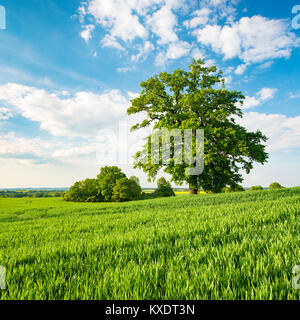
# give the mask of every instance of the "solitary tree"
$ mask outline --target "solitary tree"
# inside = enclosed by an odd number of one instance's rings
[[[267,139],[260,131],[249,132],[243,127],[236,123],[236,119],[243,116],[242,110],[238,106],[242,104],[245,97],[239,92],[226,90],[221,72],[215,66],[209,67],[205,66],[204,60],[199,59],[191,64],[188,71],[178,69],[171,73],[164,72],[149,78],[147,81],[141,83],[142,90],[140,95],[131,101],[131,105],[127,111],[128,115],[140,113],[146,114],[145,120],[133,126],[131,130],[135,130],[152,125],[154,133],[163,128],[170,130],[179,128],[182,133],[184,129],[192,129],[195,137],[195,129],[204,129],[204,171],[198,175],[189,175],[185,169],[190,165],[186,163],[176,163],[173,152],[169,163],[152,163],[144,160],[148,155],[148,142],[141,151],[137,152],[135,162],[135,168],[140,168],[148,174],[149,180],[154,180],[160,168],[172,176],[172,180],[177,184],[181,184],[185,182],[189,184],[191,193],[196,193],[201,186],[205,191],[220,192],[227,186],[234,188],[243,180],[240,170],[245,170],[248,174],[252,168],[254,162],[265,163],[268,157],[263,144]],[[172,147],[174,151],[174,142],[171,138]]]
[[[278,182],[274,182],[270,184],[269,187],[271,189],[276,189],[283,188]]]

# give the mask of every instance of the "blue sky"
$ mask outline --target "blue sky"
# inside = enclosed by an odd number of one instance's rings
[[[193,1],[177,0],[90,0],[82,1],[0,0],[0,5],[6,8],[6,30],[0,30],[0,187],[65,187],[82,178],[96,176],[100,166],[99,155],[111,143],[117,146],[120,141],[111,142],[100,140],[104,130],[117,130],[119,121],[126,119],[125,112],[131,97],[139,93],[139,83],[156,73],[182,68],[186,69],[193,58],[205,58],[207,65],[215,64],[223,71],[228,89],[242,90],[246,97],[244,108],[245,115],[241,123],[250,130],[261,129],[269,138],[267,146],[270,156],[268,165],[256,167],[250,175],[245,175],[245,186],[260,184],[266,186],[276,180],[287,186],[300,185],[300,87],[299,83],[300,69],[300,30],[292,27],[292,7],[300,5],[300,1],[208,0]],[[145,175],[123,164],[124,172],[139,176],[143,186],[148,186]]]

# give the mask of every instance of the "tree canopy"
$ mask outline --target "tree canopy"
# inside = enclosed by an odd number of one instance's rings
[[[154,197],[166,197],[175,196],[175,194],[171,186],[171,183],[168,181],[163,177],[162,177],[157,180],[157,188],[154,192]]]
[[[137,180],[132,177],[130,179],[124,178],[118,179],[113,189],[113,193],[112,200],[117,202],[128,201],[137,200],[141,198],[142,189],[141,188],[137,182]]]
[[[141,169],[148,174],[148,179],[153,181],[161,168],[172,177],[172,181],[180,185],[186,182],[195,194],[200,187],[206,191],[219,192],[226,186],[236,188],[243,180],[241,171],[250,172],[255,161],[263,165],[267,160],[268,156],[266,152],[264,143],[267,139],[260,131],[250,132],[237,123],[237,119],[242,118],[243,113],[239,105],[242,105],[245,98],[242,93],[234,90],[230,91],[225,88],[224,79],[221,71],[217,70],[216,66],[207,67],[202,59],[192,61],[188,71],[178,69],[171,73],[163,72],[148,79],[140,84],[142,89],[140,95],[131,101],[131,105],[127,111],[128,116],[140,113],[146,114],[145,119],[133,126],[132,131],[149,126],[153,128],[152,135],[157,133],[162,127],[169,130],[180,129],[183,135],[183,129],[192,129],[194,138],[196,129],[204,129],[204,171],[198,175],[188,175],[186,169],[191,166],[186,163],[177,164],[174,160],[174,142],[171,138],[171,161],[166,164],[161,161],[157,163],[143,160],[149,158],[149,139],[143,149],[136,153],[134,166]]]
[[[278,182],[274,182],[270,184],[269,187],[271,189],[276,189],[283,188]]]
[[[100,169],[100,172],[97,177],[99,187],[101,191],[101,193],[104,199],[104,201],[112,201],[113,191],[114,187],[116,184],[117,180],[124,178],[126,178],[126,176],[121,170],[121,169],[116,166],[105,166]]]

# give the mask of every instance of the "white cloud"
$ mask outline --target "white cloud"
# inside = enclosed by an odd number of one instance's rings
[[[95,29],[95,26],[91,24],[84,26],[84,30],[81,31],[80,36],[87,42],[91,39],[92,35],[91,35],[93,30]]]
[[[38,138],[34,138],[30,139],[21,137],[16,137],[14,133],[10,133],[0,137],[0,158],[9,159],[14,159],[22,163],[32,163],[43,164],[50,161],[47,154],[51,148],[51,144],[47,141],[43,141]],[[53,159],[50,160],[53,161]]]
[[[35,164],[40,165],[51,164],[87,164],[96,163],[96,153],[98,150],[99,145],[97,145],[96,139],[88,139],[83,142],[78,140],[65,141],[54,139],[47,139],[19,137],[15,133],[11,132],[0,137],[0,159],[11,159],[18,163],[25,164]]]
[[[102,47],[110,47],[123,51],[125,50],[123,46],[116,40],[116,38],[108,34],[101,40]]]
[[[258,69],[266,69],[271,67],[274,63],[274,61],[270,61],[266,62],[262,64],[259,66],[258,65]]]
[[[164,51],[160,51],[157,55],[155,59],[155,65],[163,67],[165,67],[166,64],[168,60],[167,56],[166,58],[166,53]]]
[[[125,73],[130,71],[133,69],[130,67],[121,67],[116,69],[118,70],[116,71],[123,73]]]
[[[174,57],[171,46],[168,50],[166,47],[184,41],[178,37],[183,26],[187,28],[188,35],[196,36],[198,42],[204,46],[211,47],[213,51],[222,55],[225,60],[238,57],[243,63],[237,67],[235,73],[240,75],[244,73],[248,65],[252,63],[267,63],[265,67],[269,66],[275,58],[289,58],[294,47],[300,46],[300,41],[295,34],[289,31],[288,21],[281,19],[270,19],[261,16],[243,17],[235,22],[236,12],[235,6],[239,0],[202,0],[200,9],[195,10],[195,1],[179,0],[88,0],[80,7],[79,14],[82,24],[85,19],[87,24],[81,34],[86,41],[90,39],[94,26],[101,26],[106,33],[101,41],[102,47],[110,47],[122,50],[128,49],[133,62],[143,61],[150,51],[158,48],[155,63],[159,65],[166,64],[168,57],[162,57],[163,52]],[[132,54],[131,48],[137,48],[135,40],[143,43],[138,46],[138,53]],[[191,18],[187,20],[183,19],[189,14]],[[191,47],[195,47],[195,43],[189,42]],[[185,54],[178,54],[179,58]]]
[[[272,152],[282,150],[288,150],[292,148],[300,147],[300,116],[292,117],[288,117],[282,114],[269,114],[254,112],[248,112],[250,113],[245,113],[243,118],[238,120],[239,123],[244,126],[249,130],[254,131],[259,130],[269,138],[269,140],[267,143],[267,151]]]
[[[248,109],[253,108],[259,105],[260,105],[261,102],[255,97],[252,97],[246,96],[243,104],[242,109]]]
[[[229,59],[239,55],[241,48],[240,39],[237,32],[235,30],[228,26],[221,27],[216,25],[212,26],[208,25],[202,29],[198,29],[192,32],[197,37],[197,41],[205,45],[210,45],[215,52],[224,53],[225,59]]]
[[[45,90],[12,83],[0,86],[0,100],[11,106],[24,117],[40,124],[41,129],[48,131],[55,136],[86,137],[93,136],[100,128],[103,124],[108,124],[124,116],[130,100],[118,90],[112,90],[99,94],[88,92],[78,92],[70,97],[65,97],[55,93],[50,93]]]
[[[174,30],[174,28],[177,24],[177,16],[173,13],[171,8],[167,5],[166,5],[147,18],[147,23],[155,34],[159,37],[158,44],[166,44],[172,42],[176,42],[178,39],[178,37]]]
[[[133,10],[140,7],[140,10],[147,7],[146,2],[148,1],[142,1],[144,5],[138,6],[138,1],[134,1],[114,0],[110,1],[104,0],[91,0],[87,5],[85,12],[93,16],[97,24],[107,28],[110,30],[110,36],[114,38],[114,39],[118,38],[124,41],[131,41],[137,37],[142,38],[146,38],[148,33],[144,26],[140,23],[139,18],[136,14],[133,13]]]
[[[261,101],[263,101],[273,98],[275,94],[277,91],[277,89],[271,88],[262,88],[258,93],[258,95]]]
[[[7,120],[12,117],[13,117],[13,115],[10,109],[2,107],[0,107],[0,121],[3,120]]]
[[[131,58],[131,59],[133,62],[137,62],[141,60],[144,61],[147,57],[149,53],[153,50],[154,50],[154,45],[149,41],[145,41],[143,45],[138,47],[138,52],[136,55],[132,55]]]
[[[101,42],[103,46],[112,47],[122,50],[123,46],[120,42],[131,44],[133,40],[140,39],[147,41],[150,31],[158,37],[158,44],[167,44],[173,42],[178,41],[178,37],[175,29],[178,19],[174,11],[179,10],[186,10],[188,7],[186,0],[116,0],[110,1],[104,0],[88,0],[78,9],[80,21],[84,25],[84,20],[91,21],[96,25],[99,25],[106,30],[106,34]],[[90,21],[81,34],[84,39],[89,40],[92,32]]]
[[[232,81],[232,76],[228,75],[229,76],[225,76],[224,79],[225,85],[229,85]]]
[[[267,100],[272,99],[277,91],[277,89],[273,88],[262,88],[256,95],[256,97],[245,96],[245,99],[243,105],[239,105],[240,108],[244,109],[248,109],[253,108],[258,106],[262,103]]]
[[[196,60],[200,59],[204,59],[205,58],[205,54],[203,50],[201,50],[198,48],[194,48],[191,53],[192,58],[196,59]]]
[[[247,68],[247,64],[242,64],[240,65],[236,68],[235,73],[239,75],[243,74],[246,70]]]
[[[201,29],[198,29],[193,32],[199,42],[207,46],[211,46],[214,51],[223,55],[225,60],[238,57],[246,63],[257,63],[272,59],[281,58],[289,58],[294,47],[299,45],[299,41],[294,33],[289,32],[288,23],[284,20],[269,19],[261,16],[254,16],[252,17],[243,17],[237,22],[222,27],[218,25],[208,25]]]
[[[183,22],[183,25],[187,28],[195,28],[199,26],[200,25],[204,25],[208,22],[209,18],[209,14],[210,15],[212,11],[208,8],[203,8],[199,10],[196,10],[193,14],[194,17],[190,20],[187,20]]]
[[[186,55],[190,52],[191,46],[190,44],[184,41],[179,41],[169,45],[169,46],[166,53],[166,57],[169,59],[178,59]]]

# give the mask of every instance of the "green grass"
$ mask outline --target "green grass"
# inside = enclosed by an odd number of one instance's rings
[[[57,198],[27,199],[0,199],[0,263],[7,268],[7,290],[0,290],[0,299],[300,299],[300,290],[294,290],[291,285],[293,265],[300,264],[299,239],[300,188],[215,195],[184,195],[173,198],[148,200],[118,204],[66,203]]]

